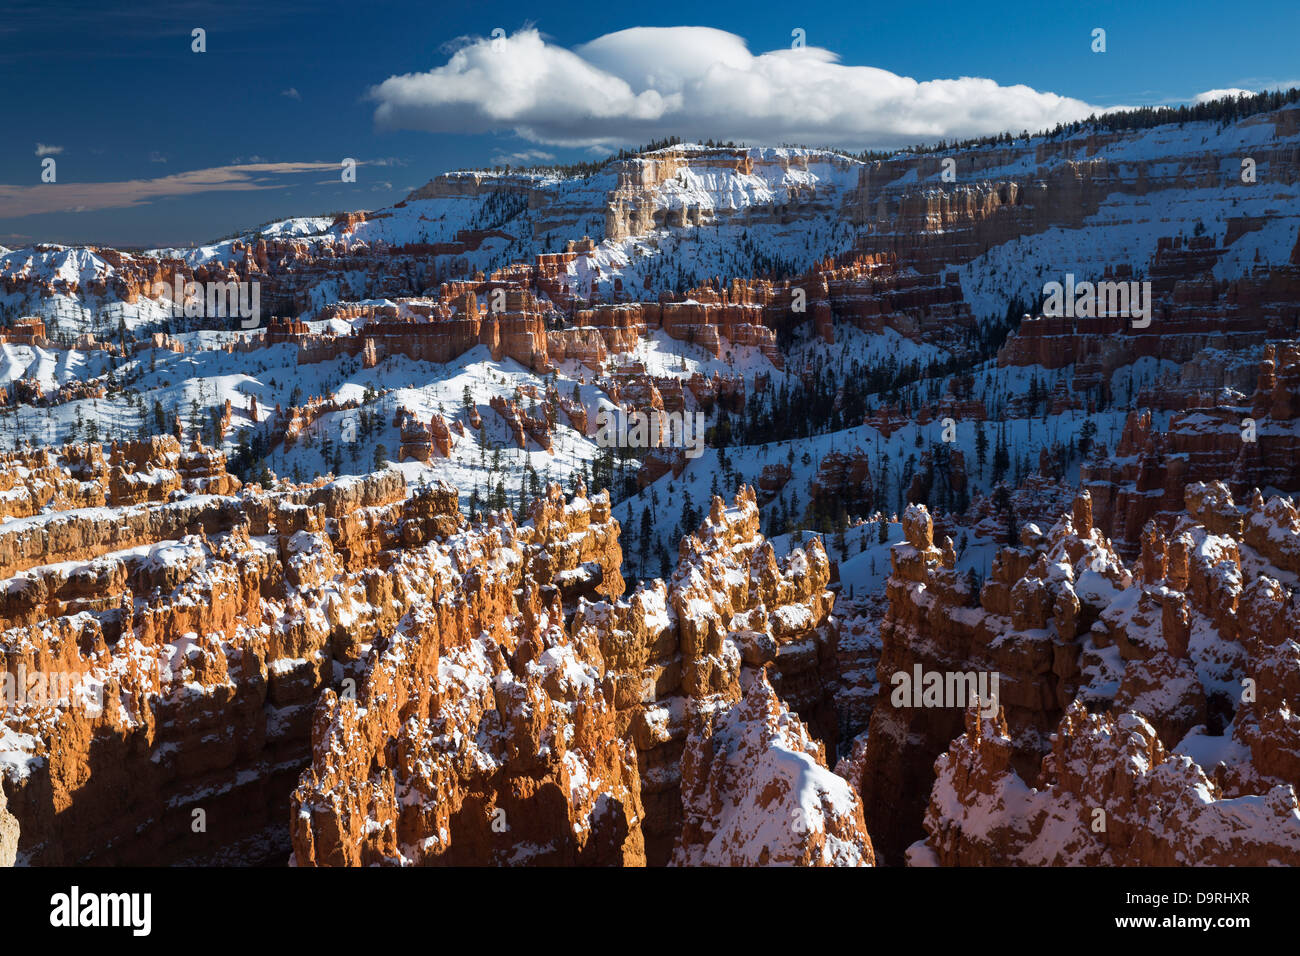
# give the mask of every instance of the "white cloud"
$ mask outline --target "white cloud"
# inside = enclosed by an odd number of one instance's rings
[[[495,43],[483,37],[456,48],[446,64],[424,73],[393,76],[370,90],[379,127],[472,133],[509,130],[534,143],[586,147],[638,143],[674,133],[692,139],[731,139],[757,143],[797,142],[858,148],[885,147],[1027,129],[1033,131],[1082,118],[1104,109],[1022,85],[1002,86],[989,79],[969,77],[918,81],[877,68],[842,64],[834,53],[821,48],[784,49],[753,55],[739,35],[700,27],[636,28],[605,35],[571,50],[547,43],[535,29],[524,29]]]
[[[1235,98],[1241,95],[1254,95],[1254,91],[1240,88],[1226,88],[1210,90],[1197,94],[1191,102],[1196,105],[1224,98]]]
[[[296,100],[301,100],[301,95],[296,88],[291,87],[281,91],[279,95]]]
[[[519,152],[509,153],[501,153],[494,155],[491,159],[492,165],[503,166],[507,165],[514,166],[540,165],[554,161],[557,157],[552,153],[541,150],[524,150]]]
[[[43,157],[49,155],[59,155],[64,151],[64,147],[60,146],[56,146],[37,143],[35,153],[36,157]]]

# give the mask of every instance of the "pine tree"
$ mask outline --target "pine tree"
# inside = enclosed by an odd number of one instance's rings
[[[1002,480],[1011,464],[1010,460],[1009,451],[1006,440],[1005,425],[999,432],[994,455],[991,480],[996,483]]]
[[[650,539],[653,532],[653,526],[651,514],[648,507],[644,507],[641,514],[640,521],[640,527],[639,556],[642,562],[644,562]]]
[[[1098,428],[1092,419],[1086,419],[1080,429],[1078,443],[1078,447],[1080,454],[1086,456],[1090,450]]]

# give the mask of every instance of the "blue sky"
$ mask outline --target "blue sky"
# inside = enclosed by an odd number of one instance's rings
[[[388,205],[443,170],[521,157],[587,159],[661,134],[875,148],[1054,121],[1093,107],[1187,102],[1203,91],[1300,85],[1300,4],[1287,0],[1238,5],[1192,2],[1043,4],[909,3],[575,4],[332,2],[311,4],[189,0],[157,6],[155,10],[56,1],[18,6],[0,2],[0,83],[8,94],[0,169],[0,244],[13,247],[36,241],[146,246],[206,241],[271,219]],[[360,160],[356,184],[341,183],[338,164],[345,156]],[[637,28],[700,27],[716,31],[620,33]],[[45,157],[56,161],[56,183],[39,182]],[[191,30],[206,30],[206,53],[192,53]],[[1091,30],[1106,29],[1106,53],[1093,53]],[[804,30],[805,50],[790,51],[795,29]],[[931,83],[979,77],[985,82]]]

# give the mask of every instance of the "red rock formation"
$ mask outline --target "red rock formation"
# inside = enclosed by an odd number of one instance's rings
[[[998,352],[999,366],[1041,365],[1052,370],[1074,365],[1073,387],[1077,394],[1108,385],[1115,370],[1145,356],[1184,364],[1192,361],[1204,350],[1264,347],[1267,339],[1295,335],[1300,326],[1295,304],[1300,293],[1300,270],[1293,264],[1276,265],[1230,281],[1214,281],[1209,270],[1227,247],[1215,247],[1208,237],[1191,238],[1171,237],[1161,240],[1151,268],[1152,315],[1149,325],[1135,328],[1126,318],[1027,317]]]
[[[1242,866],[1295,865],[1300,862],[1300,808],[1293,785],[1275,785],[1259,795],[1234,796],[1209,772],[1188,757],[1168,753],[1148,721],[1131,712],[1096,717],[1075,703],[1060,721],[1036,789],[1029,789],[1009,763],[1012,749],[1004,721],[988,720],[968,711],[966,733],[937,761],[935,792],[926,816],[927,840],[909,852],[912,862],[967,866],[995,865]]]
[[[432,533],[445,535],[459,525],[454,491],[437,489],[407,497],[398,473],[272,491],[214,492],[222,459],[200,450],[187,457],[165,439],[115,449],[119,466],[139,466],[166,455],[207,488],[173,502],[55,512],[0,525],[0,574],[8,579],[0,609],[0,683],[24,678],[24,693],[5,698],[6,769],[3,782],[11,813],[21,822],[20,859],[34,864],[162,862],[270,859],[287,852],[287,795],[308,754],[311,703],[325,685],[338,682],[378,631],[394,627],[408,597],[377,566],[386,541],[417,547]],[[104,499],[112,479],[97,447],[67,450],[65,467],[98,485]],[[56,696],[43,683],[54,676],[63,681]]]
[[[421,566],[432,591],[431,612],[405,623],[368,667],[356,702],[325,695],[317,712],[313,763],[295,793],[294,842],[297,863],[486,862],[664,862],[675,841],[682,862],[871,863],[872,855],[855,794],[825,768],[824,752],[774,694],[760,669],[828,622],[829,596],[822,589],[829,572],[824,554],[798,552],[782,569],[756,535],[757,511],[752,492],[744,491],[731,511],[718,500],[700,533],[683,541],[683,565],[667,589],[658,581],[624,601],[607,499],[565,505],[554,488],[534,509],[530,524],[471,530],[446,542],[448,559]],[[727,772],[701,754],[728,752],[734,734],[737,767],[768,767],[762,786],[754,787],[754,774]],[[704,825],[700,801],[710,794],[733,810],[718,828]],[[803,752],[797,771],[775,755],[786,747]],[[820,794],[812,803],[780,795],[783,787]],[[563,550],[576,540],[590,543],[597,553]],[[396,761],[374,762],[396,740]],[[577,601],[567,632],[561,605]],[[680,780],[686,788],[684,824],[677,794]]]
[[[12,324],[6,329],[0,330],[0,341],[15,344],[39,347],[45,347],[47,343],[45,325],[43,320],[35,316],[26,316],[14,320]]]
[[[1295,860],[1300,852],[1300,812],[1293,789],[1300,780],[1300,729],[1287,702],[1300,679],[1293,638],[1300,620],[1280,577],[1300,552],[1300,516],[1287,498],[1236,506],[1224,484],[1186,488],[1186,509],[1167,534],[1148,522],[1136,569],[1126,569],[1093,525],[1092,502],[1085,493],[1046,535],[1027,525],[1021,549],[1004,548],[975,609],[938,556],[920,508],[904,516],[908,543],[896,547],[879,669],[881,689],[865,744],[841,768],[861,785],[867,817],[886,853],[902,853],[902,841],[889,836],[923,806],[926,837],[908,850],[909,862],[951,865],[1223,865]],[[958,701],[920,707],[889,692],[890,677],[918,665],[926,673],[988,671],[1000,677],[994,714],[967,706],[964,726],[952,727]]]
[[[97,445],[0,461],[0,475],[46,475],[43,501],[94,507],[31,516],[0,524],[0,731],[4,736],[0,849],[9,854],[18,821],[18,859],[34,864],[273,860],[292,846],[296,863],[665,863],[675,847],[691,862],[871,863],[872,853],[854,792],[825,768],[825,751],[771,688],[778,687],[815,724],[829,704],[825,663],[835,658],[828,560],[815,542],[780,563],[758,534],[758,505],[748,489],[729,510],[717,499],[703,527],[683,544],[682,567],[669,586],[656,581],[625,600],[617,526],[606,495],[565,501],[554,485],[519,527],[507,513],[467,528],[446,485],[407,490],[398,471],[309,485],[218,491],[224,460],[204,448],[183,453],[171,438],[117,446],[107,461]],[[114,480],[163,463],[181,478],[174,500],[105,507]],[[768,767],[770,787],[699,758],[706,751],[721,754],[735,734],[738,766]],[[699,800],[711,793],[736,811],[721,830],[701,826]],[[796,784],[794,800],[770,795],[786,779]],[[27,675],[63,675],[57,688]],[[785,753],[801,753],[795,777]]]
[[[789,465],[782,463],[776,463],[763,466],[758,483],[759,501],[760,505],[766,505],[775,499],[792,477],[792,471]]]
[[[875,865],[858,798],[846,781],[825,769],[825,751],[774,692],[763,670],[755,669],[742,676],[744,698],[718,715],[709,714],[705,726],[692,732],[683,761],[684,832],[673,862],[679,865],[720,864],[735,866],[797,865],[848,866]]]
[[[1123,587],[1126,581],[1114,569],[1116,560],[1091,522],[1090,501],[1081,496],[1072,517],[1062,518],[1047,540],[1030,524],[1020,547],[1003,547],[977,601],[966,578],[954,571],[951,540],[936,548],[931,519],[924,506],[910,505],[902,519],[907,541],[892,548],[892,573],[887,586],[889,608],[881,628],[880,697],[872,713],[865,752],[854,763],[867,821],[878,851],[891,863],[901,862],[904,849],[915,838],[933,777],[933,761],[961,731],[963,700],[917,706],[917,698],[903,690],[919,675],[986,675],[986,688],[998,674],[997,694],[1015,740],[1014,760],[1021,769],[1037,765],[1041,744],[1080,684],[1077,637],[1099,610],[1089,589],[1076,590],[1076,570],[1083,568]]]
[[[832,451],[824,456],[809,487],[809,495],[825,513],[834,515],[840,507],[854,511],[867,511],[873,507],[874,493],[867,453],[860,448],[848,453]]]
[[[599,642],[566,633],[559,596],[577,568],[564,569],[554,545],[571,542],[574,533],[607,553],[602,579],[609,595],[621,595],[615,525],[609,518],[607,501],[562,503],[555,488],[535,509],[533,526],[516,529],[509,520],[451,538],[442,552],[402,555],[401,573],[414,575],[427,595],[426,609],[408,619],[379,647],[353,699],[326,692],[318,707],[313,734],[313,762],[293,796],[294,859],[298,865],[361,865],[377,863],[568,863],[635,865],[645,863],[635,751],[616,734],[614,709],[606,698]],[[375,763],[376,755],[392,749],[396,759]]]
[[[0,786],[0,867],[9,867],[14,865],[16,859],[19,840],[19,833],[18,820],[8,813],[3,788]]]
[[[553,453],[550,423],[544,418],[530,415],[524,411],[516,400],[494,395],[490,400],[489,405],[501,418],[510,432],[516,445],[522,449],[527,449],[529,437],[540,447],[549,453]]]
[[[1300,348],[1290,344],[1279,348],[1268,345],[1259,369],[1259,385],[1252,400],[1240,394],[1181,393],[1180,410],[1171,416],[1166,431],[1156,432],[1151,411],[1143,409],[1130,413],[1114,456],[1108,456],[1102,447],[1081,469],[1081,481],[1093,494],[1099,524],[1114,536],[1123,553],[1136,554],[1141,529],[1153,518],[1166,531],[1182,509],[1185,484],[1225,479],[1232,492],[1242,496],[1257,486],[1300,491],[1300,444],[1292,428],[1300,413],[1300,403],[1294,397],[1300,390]]]

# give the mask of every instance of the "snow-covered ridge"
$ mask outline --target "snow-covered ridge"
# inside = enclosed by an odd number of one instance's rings
[[[716,147],[683,143],[614,161],[586,174],[563,170],[460,170],[444,173],[389,208],[337,217],[300,217],[272,223],[235,238],[194,247],[149,250],[152,258],[180,260],[190,267],[236,263],[257,240],[291,244],[309,259],[361,256],[408,245],[428,246],[441,276],[469,275],[565,250],[570,242],[590,236],[595,252],[568,267],[570,290],[579,295],[643,288],[652,296],[713,278],[803,271],[821,259],[915,234],[917,203],[926,210],[925,233],[939,236],[961,227],[962,208],[981,200],[995,208],[1001,184],[1012,184],[1027,205],[1055,204],[1029,236],[1011,229],[952,261],[973,312],[980,317],[1002,313],[1009,298],[1032,296],[1050,274],[1092,272],[1120,262],[1144,273],[1162,237],[1199,232],[1234,243],[1215,267],[1215,278],[1230,279],[1260,265],[1285,261],[1300,232],[1300,179],[1294,158],[1300,139],[1294,104],[1232,123],[1192,122],[1117,133],[1097,129],[923,154],[906,152],[867,162],[829,150],[782,147]],[[119,306],[111,291],[95,295],[115,273],[111,250],[39,246],[0,253],[0,280],[27,287],[0,294],[0,309],[41,314],[53,329],[103,331],[91,318],[107,306]],[[315,282],[312,305],[375,295],[341,274]],[[1092,197],[1081,219],[1068,186],[1074,175],[1090,180]],[[152,320],[154,302],[121,307],[128,328]],[[1256,160],[1256,184],[1241,183],[1242,156]],[[1232,230],[1229,220],[1264,219],[1263,227]],[[947,157],[956,158],[956,179],[944,179]]]

